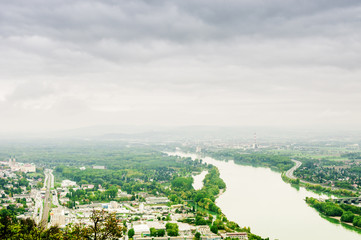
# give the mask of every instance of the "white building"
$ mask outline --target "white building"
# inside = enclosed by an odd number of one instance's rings
[[[148,235],[149,237],[150,233],[150,228],[145,224],[139,224],[137,225],[133,225],[133,227],[135,235],[141,236],[141,235],[145,236],[143,235]]]
[[[147,199],[146,197],[146,202],[149,204],[165,204],[169,202],[169,199],[166,197],[148,197]]]
[[[118,203],[115,201],[110,201],[110,207],[113,209],[117,209],[118,207]]]
[[[62,187],[67,187],[76,186],[76,182],[75,181],[67,180],[63,180],[61,184]]]
[[[36,168],[35,165],[31,164],[25,164],[20,166],[20,171],[26,173],[32,172],[36,172]]]
[[[104,170],[105,168],[105,166],[94,166],[91,168],[95,169],[99,169]]]

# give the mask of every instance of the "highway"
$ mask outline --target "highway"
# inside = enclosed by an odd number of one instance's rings
[[[52,174],[50,169],[47,169],[44,171],[45,175],[45,180],[44,187],[46,187],[46,191],[44,201],[44,206],[42,215],[42,219],[40,224],[43,229],[47,228],[48,222],[48,217],[51,206],[51,195],[50,193],[51,189],[52,181],[54,178]]]
[[[295,166],[294,166],[286,172],[286,177],[287,177],[291,179],[297,179],[293,174],[295,170],[299,168],[302,164],[301,162],[293,159],[291,159],[295,164]]]

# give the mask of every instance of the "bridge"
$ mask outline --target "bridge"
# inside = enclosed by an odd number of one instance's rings
[[[340,204],[344,203],[345,204],[357,204],[361,203],[361,197],[344,197],[346,198],[341,198],[333,199],[332,201]]]

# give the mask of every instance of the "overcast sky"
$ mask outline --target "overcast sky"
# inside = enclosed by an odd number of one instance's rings
[[[222,0],[153,0],[98,0],[15,0],[0,2],[0,132],[27,131],[49,131],[99,125],[166,125],[271,126],[304,127],[327,126],[332,128],[353,127],[361,128],[361,0]]]

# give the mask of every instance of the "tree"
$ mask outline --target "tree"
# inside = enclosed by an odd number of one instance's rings
[[[177,224],[175,223],[167,223],[166,226],[166,230],[168,235],[171,236],[178,236],[179,234],[179,228]]]
[[[218,229],[217,225],[213,224],[210,229],[213,233],[217,234],[218,233]]]
[[[133,229],[129,229],[128,233],[128,237],[130,238],[134,238],[133,237],[135,233],[134,229],[132,228]]]
[[[90,235],[94,236],[93,240],[103,240],[108,239],[119,238],[123,235],[122,234],[123,227],[118,224],[120,222],[116,219],[115,214],[106,212],[104,210],[98,211],[100,210],[93,210],[92,214],[90,217],[91,222],[92,220],[92,225],[88,228],[90,228]]]
[[[156,229],[152,227],[151,229],[150,227],[150,236],[152,237],[156,237],[157,235],[157,230]]]
[[[198,240],[200,239],[201,235],[199,232],[196,232],[195,235],[195,239]]]
[[[348,211],[345,211],[342,215],[341,217],[341,221],[348,222],[352,223],[355,216],[352,212]]]
[[[361,227],[361,216],[355,216],[353,220],[353,225],[357,227]]]
[[[165,230],[163,229],[158,229],[157,233],[158,237],[163,237],[165,234]]]

